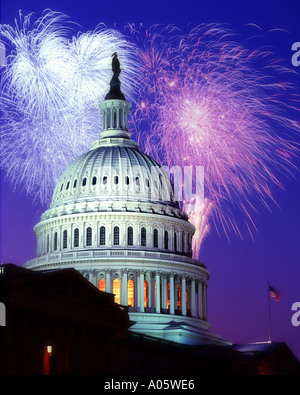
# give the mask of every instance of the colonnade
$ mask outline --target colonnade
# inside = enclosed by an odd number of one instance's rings
[[[101,290],[115,295],[115,301],[120,304],[129,307],[129,311],[145,313],[173,314],[193,317],[207,321],[207,284],[205,280],[196,276],[184,275],[173,272],[168,273],[161,271],[133,270],[123,269],[125,270],[115,271],[110,269],[105,271],[94,270],[80,271],[86,278]]]

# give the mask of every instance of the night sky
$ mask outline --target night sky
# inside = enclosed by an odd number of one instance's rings
[[[206,238],[202,246],[201,259],[207,266],[211,274],[208,284],[208,319],[211,325],[211,331],[234,343],[244,343],[268,340],[268,282],[282,292],[282,299],[277,303],[271,299],[272,341],[284,341],[300,360],[300,326],[294,327],[291,322],[293,303],[300,302],[300,235],[299,228],[300,218],[299,201],[300,195],[299,174],[295,173],[295,178],[283,178],[284,190],[273,190],[278,206],[272,204],[270,212],[260,207],[254,217],[258,232],[254,236],[254,240],[245,232],[242,240],[234,234],[230,235],[230,241],[223,235],[212,230]],[[117,27],[121,30],[128,23],[142,23],[147,27],[158,23],[175,25],[186,31],[201,23],[224,22],[243,37],[249,23],[257,24],[265,31],[278,28],[284,29],[268,36],[270,41],[266,43],[272,47],[277,57],[282,59],[284,65],[295,70],[293,81],[298,92],[300,88],[300,67],[294,67],[291,62],[292,53],[291,49],[293,42],[300,42],[300,2],[296,0],[252,0],[218,1],[214,0],[196,1],[187,0],[181,2],[158,0],[146,2],[142,1],[99,1],[87,0],[83,1],[27,0],[2,0],[1,5],[1,23],[13,24],[20,8],[26,14],[34,11],[38,17],[47,8],[65,13],[74,21],[82,26],[82,31],[92,30],[102,21],[109,28]],[[31,199],[18,191],[13,191],[1,173],[1,263],[13,263],[20,265],[35,257],[36,244],[33,228],[46,208],[32,203]],[[299,167],[300,159],[294,163]],[[237,217],[241,214],[236,212]]]

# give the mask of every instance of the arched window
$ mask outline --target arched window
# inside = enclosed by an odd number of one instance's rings
[[[79,247],[79,229],[77,228],[75,229],[74,230],[74,247]]]
[[[70,181],[67,182],[66,190],[68,190],[69,189]]]
[[[119,127],[122,128],[123,128],[123,111],[121,108],[119,111]]]
[[[87,178],[85,177],[82,182],[82,186],[86,186],[86,184]]]
[[[174,251],[177,252],[177,234],[178,233],[174,232]]]
[[[156,229],[154,229],[153,236],[153,242],[154,248],[158,248],[158,230]]]
[[[74,188],[76,188],[77,182],[77,178],[74,182],[73,187]]]
[[[96,185],[97,181],[97,177],[95,175],[92,179],[92,185]]]
[[[128,296],[128,306],[134,307],[134,281],[131,279],[129,279],[128,282],[128,292],[127,290]]]
[[[114,228],[114,243],[112,244],[116,245],[119,245],[119,228],[120,227],[116,226]]]
[[[105,279],[100,279],[98,285],[98,289],[101,291],[105,292]]]
[[[87,246],[91,246],[92,244],[92,228],[90,227],[89,226],[86,230],[86,244]]]
[[[184,236],[185,236],[183,232],[182,233],[182,240],[181,238],[182,244],[182,251],[184,254]]]
[[[67,247],[67,230],[64,230],[63,235],[63,249],[66,249]]]
[[[170,284],[168,281],[167,286],[167,309],[171,308],[170,307]]]
[[[131,246],[133,245],[133,229],[130,225],[130,227],[128,227],[127,234],[127,244]]]
[[[100,228],[100,245],[105,245],[106,241],[105,238],[106,240],[106,233],[105,228],[106,227],[102,226]]]
[[[117,116],[115,108],[113,111],[113,127],[116,128],[117,126]]]
[[[114,279],[113,282],[113,290],[115,304],[116,303],[120,304],[120,280],[118,279]]]
[[[115,185],[118,184],[118,176],[116,176],[118,175],[114,176],[114,183]]]
[[[129,185],[129,181],[130,182],[129,176],[125,176],[125,185]]]
[[[111,125],[111,111],[108,107],[107,112],[107,128],[110,128],[111,127],[110,123]]]
[[[141,230],[141,246],[146,246],[146,228],[143,227]]]
[[[139,186],[140,186],[140,180],[138,176],[135,178],[136,185]]]
[[[57,250],[58,244],[57,246],[58,238],[58,234],[56,231],[54,234],[54,247],[53,245],[54,248],[52,249]]]
[[[169,247],[168,232],[169,231],[165,231],[164,234],[164,248],[166,249],[170,248]]]
[[[104,176],[103,179],[103,185],[106,185],[107,183],[107,176]]]

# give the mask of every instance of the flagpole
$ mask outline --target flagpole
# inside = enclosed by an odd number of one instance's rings
[[[270,285],[268,281],[268,304],[269,320],[269,337],[268,342],[271,343],[271,324],[270,309]]]

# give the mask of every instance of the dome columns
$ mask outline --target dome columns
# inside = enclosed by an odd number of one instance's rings
[[[132,104],[124,100],[112,99],[114,100],[106,100],[100,103],[100,107],[102,112],[102,130],[100,133],[100,139],[105,138],[117,137],[130,138],[130,133],[128,130],[128,115]]]

